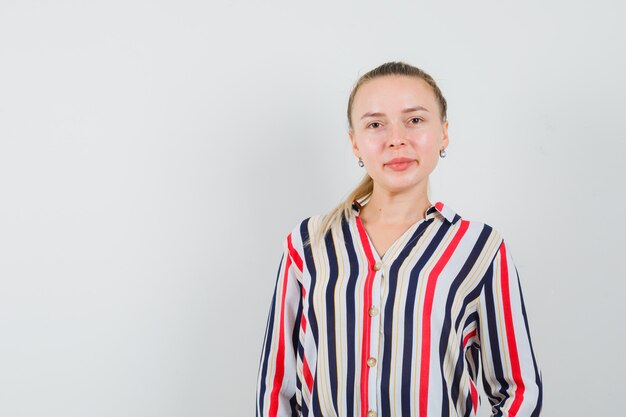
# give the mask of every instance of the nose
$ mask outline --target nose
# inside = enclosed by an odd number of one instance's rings
[[[398,147],[406,145],[406,139],[404,130],[402,126],[394,126],[389,130],[388,147]]]

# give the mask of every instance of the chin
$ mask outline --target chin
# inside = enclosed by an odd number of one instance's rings
[[[398,181],[388,182],[381,184],[384,188],[390,192],[399,193],[415,191],[415,190],[420,188],[422,183],[426,183],[426,180],[418,181],[413,180],[411,181]]]

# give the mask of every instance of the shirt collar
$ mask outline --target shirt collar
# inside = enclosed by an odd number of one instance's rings
[[[450,223],[454,224],[458,220],[461,218],[453,209],[441,202],[437,202],[426,210],[425,218],[427,219],[437,217],[441,217]],[[352,204],[353,211],[357,214],[359,213],[362,206],[359,202],[355,200]]]
[[[427,217],[431,214],[442,216],[447,221],[453,224],[461,217],[450,207],[441,202],[437,202],[427,210],[426,215]]]

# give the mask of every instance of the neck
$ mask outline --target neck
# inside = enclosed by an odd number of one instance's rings
[[[431,205],[425,189],[419,192],[405,193],[393,193],[383,189],[377,188],[375,184],[372,195],[367,203],[361,208],[360,216],[364,222],[397,225],[412,224],[423,218],[426,211]]]

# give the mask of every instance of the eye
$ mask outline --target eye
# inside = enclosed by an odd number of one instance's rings
[[[370,128],[376,129],[380,127],[381,127],[381,123],[379,122],[373,122],[369,124],[368,123],[367,127]]]
[[[418,117],[414,117],[410,119],[410,123],[416,125],[422,122],[424,120]]]

